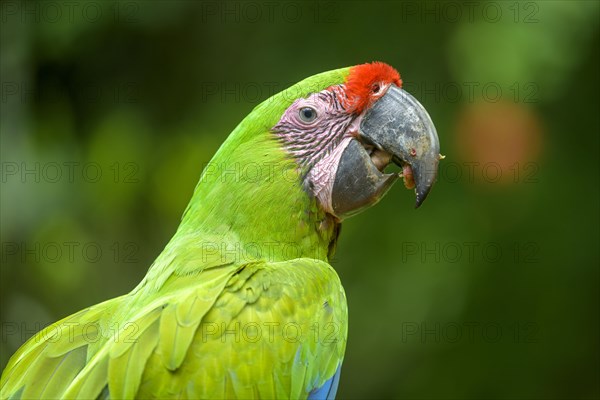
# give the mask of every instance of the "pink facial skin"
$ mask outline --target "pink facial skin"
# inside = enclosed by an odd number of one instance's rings
[[[334,215],[331,202],[331,194],[336,172],[343,152],[352,138],[358,138],[359,126],[365,111],[359,115],[350,111],[348,107],[352,100],[347,98],[345,85],[336,85],[304,98],[298,99],[286,110],[273,131],[282,141],[286,150],[295,158],[301,170],[305,172],[304,185],[308,192],[317,198],[322,208],[327,212]],[[391,83],[382,82],[377,85],[377,91],[371,94],[371,101],[375,101],[386,93]],[[381,169],[377,162],[387,165],[390,159],[380,160],[375,157],[376,166]],[[316,115],[306,111],[306,109],[314,110]],[[315,118],[306,118],[307,114]]]
[[[342,102],[344,92],[343,85],[338,85],[295,101],[285,112],[277,125],[273,128],[273,132],[282,140],[286,149],[296,160],[302,170],[306,171],[304,185],[318,200],[322,208],[327,212],[333,214],[331,203],[331,192],[335,176],[341,155],[353,136],[357,135],[360,118],[355,115],[348,113]],[[317,115],[312,115],[310,111],[306,111],[307,108],[313,110]],[[314,119],[306,118],[306,115],[314,116]]]

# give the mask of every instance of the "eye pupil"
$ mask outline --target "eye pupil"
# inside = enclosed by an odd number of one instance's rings
[[[379,92],[380,88],[380,85],[378,84],[374,84],[372,89],[375,94]]]
[[[315,120],[317,116],[317,115],[316,111],[312,108],[308,107],[305,107],[300,110],[299,115],[300,115],[300,119],[305,122],[311,122]]]

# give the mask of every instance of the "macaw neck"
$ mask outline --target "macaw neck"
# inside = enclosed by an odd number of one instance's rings
[[[307,257],[327,261],[331,243],[336,240],[338,225],[334,219],[319,208],[317,201],[304,190],[297,164],[284,153],[279,142],[270,132],[242,140],[234,137],[227,140],[204,170],[174,240],[179,236],[192,237],[199,243],[208,260],[215,262],[239,262],[263,260],[268,261],[281,261],[303,257]]]

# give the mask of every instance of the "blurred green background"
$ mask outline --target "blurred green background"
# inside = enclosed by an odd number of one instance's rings
[[[474,399],[515,398],[523,399],[598,398],[599,390],[599,123],[599,3],[591,1],[490,2],[293,1],[205,2],[185,1],[119,2],[5,1],[1,3],[2,32],[1,45],[1,313],[0,367],[35,330],[80,309],[133,289],[174,232],[201,171],[228,134],[256,104],[293,83],[318,72],[374,60],[385,61],[400,70],[406,88],[424,104],[436,124],[445,156],[437,185],[421,209],[413,210],[414,197],[398,185],[378,206],[345,222],[333,264],[345,285],[350,309],[349,341],[338,398]]]

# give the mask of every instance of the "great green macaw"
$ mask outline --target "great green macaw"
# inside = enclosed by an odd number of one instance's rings
[[[307,78],[258,105],[233,131],[204,170],[175,235],[149,269],[141,283],[128,294],[94,305],[55,323],[32,337],[12,356],[1,377],[1,398],[227,398],[289,398],[330,399],[335,398],[347,339],[347,306],[344,291],[336,272],[327,262],[334,251],[342,220],[378,202],[401,175],[407,188],[415,188],[417,207],[424,201],[436,177],[440,147],[435,127],[421,103],[402,89],[399,73],[387,64],[376,62],[326,72]],[[402,167],[402,174],[382,172],[391,161]]]

